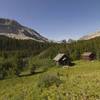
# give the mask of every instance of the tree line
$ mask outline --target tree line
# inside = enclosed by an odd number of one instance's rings
[[[7,78],[5,77],[19,76],[20,74],[25,68],[28,63],[27,58],[31,56],[35,56],[39,54],[43,51],[50,47],[53,44],[47,43],[39,42],[32,40],[22,40],[12,39],[4,36],[0,36],[0,79]]]
[[[7,77],[18,76],[19,76],[22,71],[26,68],[30,66],[28,66],[28,61],[30,56],[33,57],[37,56],[39,60],[44,59],[51,59],[51,60],[59,53],[64,53],[69,56],[72,60],[77,60],[81,59],[81,54],[84,52],[94,52],[96,55],[97,60],[100,60],[100,37],[95,38],[90,40],[81,40],[68,44],[63,44],[65,43],[60,44],[54,43],[45,43],[39,42],[32,40],[22,40],[12,39],[4,36],[0,36],[0,79],[3,79]],[[34,66],[30,69],[34,70]],[[34,73],[33,70],[32,73]]]
[[[56,44],[52,46],[46,50],[41,53],[39,57],[42,58],[48,58],[52,59],[59,53],[64,53],[69,56],[72,60],[77,60],[81,59],[81,55],[85,52],[93,52],[95,54],[97,59],[100,60],[100,37],[96,37],[96,38],[88,40],[79,40],[75,42],[68,44]]]

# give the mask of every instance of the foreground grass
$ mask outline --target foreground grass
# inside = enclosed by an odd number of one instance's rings
[[[76,61],[75,64],[75,66],[69,68],[55,67],[50,68],[48,71],[41,73],[40,73],[33,75],[27,75],[22,77],[18,77],[10,79],[0,80],[0,100],[100,100],[100,62],[98,61],[91,62],[85,61]],[[60,78],[60,80],[63,82],[58,87],[54,84],[51,86],[47,88],[40,88],[37,86],[39,79],[40,76],[43,75],[49,75],[47,74],[56,75]]]

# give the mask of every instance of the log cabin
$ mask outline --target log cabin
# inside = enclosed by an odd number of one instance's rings
[[[58,54],[53,60],[55,61],[56,65],[60,65],[65,66],[67,65],[68,67],[71,63],[71,60],[67,55],[63,54]]]
[[[96,57],[94,53],[92,52],[84,52],[82,55],[82,59],[85,60],[86,60],[90,61],[95,59]]]

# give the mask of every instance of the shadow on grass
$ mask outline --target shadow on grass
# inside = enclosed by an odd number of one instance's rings
[[[20,75],[18,76],[21,77],[26,77],[38,74],[45,72],[46,71],[42,71],[40,72],[36,72],[28,74]]]
[[[73,63],[69,63],[71,64],[68,66],[73,67],[77,64]]]

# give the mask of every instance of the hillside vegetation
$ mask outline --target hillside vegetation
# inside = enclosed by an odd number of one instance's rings
[[[0,79],[3,79],[9,77],[15,76],[19,76],[21,72],[23,72],[25,70],[34,70],[30,73],[34,73],[35,68],[36,70],[39,66],[39,68],[42,68],[42,65],[41,65],[42,61],[42,59],[47,59],[48,64],[46,64],[45,68],[42,69],[46,69],[45,70],[49,68],[49,63],[48,59],[52,60],[58,53],[64,53],[68,55],[72,60],[77,60],[81,59],[81,54],[84,52],[94,52],[96,54],[97,60],[100,60],[100,37],[95,38],[90,40],[84,41],[79,41],[69,44],[65,44],[47,43],[38,42],[31,40],[22,40],[12,39],[4,36],[0,36]],[[39,63],[38,62],[39,60],[41,63]],[[36,62],[37,60],[37,63]]]
[[[99,89],[100,83],[100,37],[85,41],[78,41],[70,44],[66,44],[46,43],[38,42],[31,40],[21,40],[11,39],[7,37],[3,36],[0,36],[0,100],[99,100],[100,98],[100,87]],[[71,58],[75,65],[71,67],[66,68],[62,68],[62,66],[56,66],[53,60],[53,58],[59,53],[64,53],[68,55]],[[94,52],[96,55],[96,60],[91,62],[79,60],[81,59],[81,54],[84,52]]]
[[[81,54],[85,52],[94,52],[96,54],[98,61],[100,58],[100,37],[95,38],[90,40],[80,41],[79,39],[79,41],[68,44],[58,44],[54,45],[42,52],[39,56],[41,58],[51,58],[51,59],[55,57],[58,53],[64,53],[69,56],[72,60],[77,60],[81,59]]]
[[[17,75],[17,77],[20,73],[21,72],[26,68],[27,68],[28,61],[27,58],[31,56],[33,57],[39,54],[44,50],[50,47],[53,44],[38,42],[31,40],[23,40],[11,39],[7,37],[3,36],[0,36],[0,79]]]
[[[53,62],[49,63],[46,63],[47,61],[48,60],[41,61],[44,63],[38,62],[45,66],[47,64],[50,68],[45,72],[44,72],[40,69],[36,70],[36,72],[34,75],[30,75],[30,72],[28,71],[23,72],[22,75],[24,76],[19,77],[2,80],[0,82],[0,100],[99,100],[100,98],[100,63],[99,61],[95,61],[91,62],[85,61],[79,60],[81,61],[76,61],[74,62],[76,65],[72,67],[66,68],[61,68],[63,67],[53,65]],[[50,64],[52,65],[50,66],[49,64]]]

